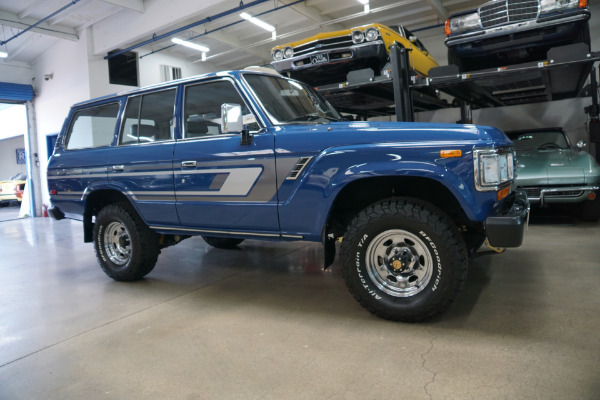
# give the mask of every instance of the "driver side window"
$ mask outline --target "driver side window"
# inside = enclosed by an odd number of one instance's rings
[[[243,119],[244,124],[251,131],[258,131],[260,128],[255,118],[231,82],[227,80],[219,80],[221,81],[209,82],[185,87],[183,137],[184,139],[213,136],[221,134],[221,105],[225,103],[232,103],[242,105]]]

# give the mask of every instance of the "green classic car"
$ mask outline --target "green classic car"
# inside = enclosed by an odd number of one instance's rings
[[[600,221],[600,199],[598,198],[600,186],[600,166],[589,153],[583,151],[586,142],[580,141],[575,148],[571,144],[563,128],[545,128],[540,129],[523,130],[506,132],[514,143],[517,157],[517,171],[516,184],[525,189],[530,203],[542,206],[554,203],[576,203],[580,208],[581,218],[587,221]]]

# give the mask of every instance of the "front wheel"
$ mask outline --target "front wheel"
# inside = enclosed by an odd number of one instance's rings
[[[424,321],[446,310],[462,290],[466,279],[468,262],[466,247],[458,227],[440,210],[428,203],[413,199],[405,198],[378,202],[361,211],[350,224],[342,242],[342,271],[347,286],[357,301],[373,314],[386,319],[409,322]]]
[[[102,268],[107,275],[118,281],[134,281],[142,278],[154,268],[159,253],[158,238],[156,234],[148,228],[134,210],[127,204],[112,204],[105,207],[98,212],[94,226],[93,242],[97,258]]]

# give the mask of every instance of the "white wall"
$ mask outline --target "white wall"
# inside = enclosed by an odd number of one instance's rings
[[[24,136],[21,136],[0,140],[0,180],[5,180],[19,173],[26,174],[26,164],[17,164],[16,159],[16,149],[21,148],[25,148],[24,140]]]
[[[22,84],[32,84],[32,80],[34,76],[34,72],[31,66],[26,65],[21,63],[0,63],[0,81],[4,82]]]

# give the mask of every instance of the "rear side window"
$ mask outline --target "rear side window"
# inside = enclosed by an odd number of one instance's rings
[[[119,103],[111,103],[100,106],[92,107],[78,111],[73,115],[67,136],[65,148],[69,150],[109,146],[113,141],[119,108]]]
[[[176,94],[176,89],[170,89],[129,98],[124,115],[121,132],[119,139],[119,145],[141,144],[146,143],[158,142],[172,139],[174,130],[174,110]]]

